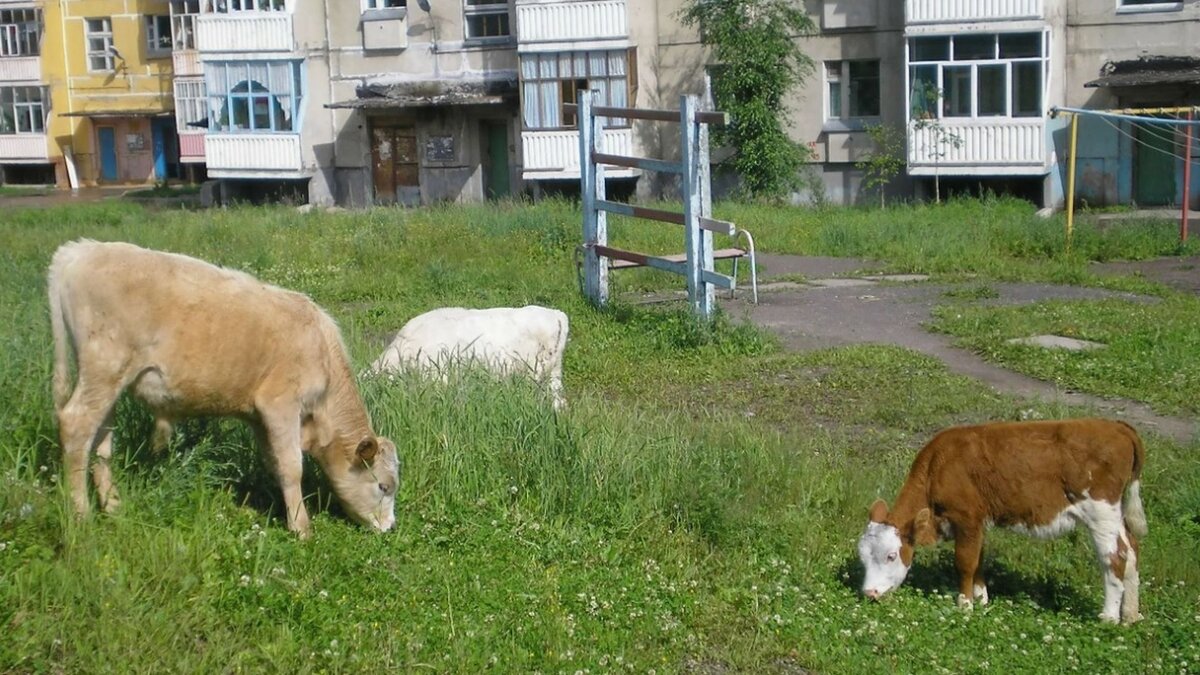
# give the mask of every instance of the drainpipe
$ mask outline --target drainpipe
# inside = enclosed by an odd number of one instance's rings
[[[1190,203],[1191,150],[1193,134],[1191,122],[1193,118],[1193,111],[1187,111],[1186,118],[1189,123],[1185,125],[1185,151],[1183,171],[1183,181],[1182,204],[1180,222],[1180,242],[1186,242],[1188,236],[1188,222]]]

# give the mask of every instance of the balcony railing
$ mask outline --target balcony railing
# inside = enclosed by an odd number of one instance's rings
[[[518,0],[516,7],[518,49],[526,48],[536,43],[570,43],[611,40],[626,40],[629,35],[626,0],[556,1]]]
[[[174,51],[172,55],[173,63],[173,73],[175,77],[188,76],[196,76],[203,75],[203,69],[199,57],[199,52],[192,50]]]
[[[962,142],[956,144],[949,141],[937,142],[938,132],[933,128],[917,129],[910,124],[908,151],[908,168],[911,175],[933,175],[935,171],[943,175],[982,175],[990,173],[1035,175],[1045,172],[1046,160],[1045,122],[1040,118],[1021,119],[998,118],[992,119],[941,120],[943,138],[956,137]]]
[[[204,153],[208,169],[227,173],[246,172],[251,175],[257,172],[300,172],[303,167],[299,134],[210,134],[204,135]]]
[[[19,134],[15,135],[0,135],[0,161],[25,162],[46,162],[49,157],[47,139],[45,134]]]
[[[0,57],[0,81],[6,82],[25,81],[41,81],[40,56],[22,56],[20,57]]]
[[[946,23],[966,23],[990,21],[1004,21],[1030,19],[1041,19],[1045,17],[1044,0],[906,0],[906,25]]]
[[[559,131],[522,131],[522,140],[525,178],[578,178],[580,174],[579,161],[579,135],[577,131],[567,130]],[[629,156],[633,154],[633,137],[631,128],[607,129],[602,133],[605,153]],[[610,169],[609,174],[625,175],[628,171],[618,172]]]
[[[219,14],[203,14],[197,17],[197,49],[201,52],[216,53],[239,52],[289,52],[295,49],[292,14],[284,12],[240,12],[235,15]]]
[[[181,131],[178,135],[179,139],[179,147],[180,161],[189,163],[205,161],[205,134],[202,132],[185,132]]]

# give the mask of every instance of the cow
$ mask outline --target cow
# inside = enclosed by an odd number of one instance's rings
[[[392,528],[399,467],[394,443],[375,434],[356,385],[339,329],[332,318],[305,295],[268,285],[245,273],[221,268],[191,257],[141,248],[130,244],[81,240],[63,244],[54,254],[48,272],[48,292],[54,347],[53,391],[68,487],[76,514],[86,516],[90,510],[87,486],[89,454],[97,453],[92,476],[102,510],[112,513],[120,502],[110,469],[114,407],[119,395],[128,388],[156,417],[155,445],[163,442],[173,420],[193,416],[232,416],[249,421],[281,486],[289,529],[306,539],[312,531],[301,493],[302,453],[308,453],[322,468],[350,517],[381,532]],[[72,354],[77,375],[71,379]]]
[[[375,374],[395,372],[407,367],[427,375],[445,374],[446,367],[454,362],[477,363],[498,375],[527,374],[547,387],[557,410],[566,405],[562,395],[562,364],[569,328],[566,314],[558,310],[530,305],[518,308],[467,309],[456,307],[435,309],[417,316],[406,323],[369,370]]]
[[[865,573],[862,592],[874,600],[903,582],[912,563],[914,545],[931,545],[942,539],[953,539],[959,582],[958,606],[970,610],[973,599],[985,605],[989,598],[980,567],[985,528],[996,524],[1040,538],[1055,538],[1081,524],[1089,529],[1104,577],[1105,597],[1100,619],[1109,622],[1133,623],[1141,618],[1138,606],[1138,538],[1148,533],[1140,492],[1140,476],[1144,463],[1144,446],[1134,428],[1122,422],[1100,419],[1073,419],[1069,420],[993,423],[942,430],[918,453],[892,510],[880,498],[869,509],[869,522],[857,545]]]

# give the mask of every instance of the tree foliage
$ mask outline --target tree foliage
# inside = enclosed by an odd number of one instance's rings
[[[738,151],[733,162],[746,190],[756,197],[783,197],[798,186],[803,163],[812,156],[808,149],[792,140],[787,134],[783,98],[794,87],[802,83],[813,70],[813,62],[801,49],[795,38],[810,33],[815,26],[800,5],[790,0],[689,0],[682,10],[682,18],[686,25],[699,27],[702,42],[712,49],[712,56],[719,65],[714,73],[712,88],[717,107],[731,114],[731,126],[717,132],[719,140],[733,146]]]
[[[896,127],[885,124],[866,125],[864,130],[873,142],[873,149],[870,155],[854,165],[865,173],[863,183],[866,189],[876,189],[879,195],[881,208],[885,207],[885,187],[904,169],[906,162],[905,153],[905,137],[901,130]]]

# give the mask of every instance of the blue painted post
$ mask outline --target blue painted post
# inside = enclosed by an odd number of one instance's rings
[[[608,260],[598,255],[595,249],[595,245],[607,245],[606,212],[597,208],[598,201],[605,199],[604,171],[603,166],[595,164],[592,152],[598,152],[602,146],[602,125],[593,113],[595,92],[581,89],[578,93],[577,125],[579,130],[580,152],[581,196],[583,216],[584,276],[584,294],[595,306],[604,306],[608,300]]]
[[[683,200],[685,247],[687,266],[686,275],[689,304],[694,313],[706,320],[711,319],[714,305],[714,295],[712,286],[704,281],[703,270],[712,268],[711,242],[706,252],[704,231],[700,227],[700,219],[703,208],[703,198],[699,165],[699,125],[696,120],[697,97],[685,94],[681,99],[681,189]]]

